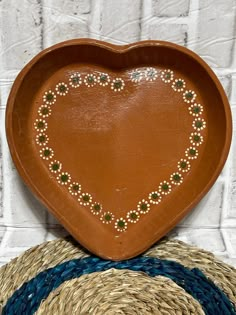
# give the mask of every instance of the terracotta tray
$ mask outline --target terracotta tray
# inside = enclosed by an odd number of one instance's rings
[[[231,116],[228,101],[218,80],[207,64],[195,54],[187,49],[167,42],[151,41],[141,42],[125,46],[117,46],[94,40],[82,39],[61,43],[40,53],[21,71],[14,84],[8,100],[6,119],[7,138],[13,159],[20,174],[28,186],[50,211],[81,244],[99,256],[115,260],[119,260],[132,257],[144,251],[177,224],[200,200],[214,183],[222,168],[227,156],[231,139]]]

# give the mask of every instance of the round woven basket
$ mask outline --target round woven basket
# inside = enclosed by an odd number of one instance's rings
[[[116,262],[105,260],[90,255],[70,238],[66,238],[44,243],[29,250],[0,269],[0,308],[1,314],[16,314],[20,315],[37,314],[153,314],[209,314],[213,315],[236,314],[236,269],[218,260],[210,253],[176,240],[170,239],[164,239],[143,255],[126,261]]]

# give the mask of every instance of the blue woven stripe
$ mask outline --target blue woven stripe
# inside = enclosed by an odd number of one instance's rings
[[[9,299],[2,312],[3,315],[10,315],[17,314],[32,315],[39,307],[41,301],[47,298],[49,294],[64,282],[71,279],[79,277],[84,274],[104,271],[111,268],[122,269],[129,269],[135,271],[142,271],[152,277],[160,275],[170,278],[198,301],[202,306],[206,314],[211,315],[236,315],[236,312],[231,302],[223,292],[204,276],[204,274],[197,268],[190,270],[179,264],[173,261],[162,260],[151,257],[140,257],[120,262],[116,262],[103,260],[96,257],[88,257],[83,259],[77,259],[66,262],[44,271],[39,274],[28,282],[23,284]]]

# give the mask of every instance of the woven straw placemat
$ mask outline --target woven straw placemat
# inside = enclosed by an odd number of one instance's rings
[[[236,269],[218,260],[210,253],[173,239],[163,239],[143,255],[132,259],[120,262],[115,262],[104,260],[89,254],[70,238],[66,238],[44,243],[29,250],[0,269],[0,306],[1,314],[15,314],[20,315],[41,314],[169,314],[194,314],[229,315],[236,314]]]

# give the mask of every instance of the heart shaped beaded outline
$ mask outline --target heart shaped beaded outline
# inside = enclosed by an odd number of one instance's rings
[[[83,84],[90,88],[98,84],[102,87],[110,86],[113,91],[118,93],[125,89],[125,82],[122,78],[118,77],[113,78],[106,73],[96,72],[86,74],[84,77],[78,72],[73,73],[70,77],[68,82],[60,82],[53,88],[45,92],[42,98],[43,104],[38,107],[38,117],[33,124],[37,132],[35,140],[39,148],[39,156],[46,162],[49,169],[53,174],[58,183],[68,189],[69,193],[76,198],[80,204],[89,208],[92,214],[98,217],[103,224],[114,224],[115,231],[124,232],[128,229],[129,224],[135,224],[140,220],[141,216],[146,214],[150,211],[152,206],[160,203],[166,195],[170,194],[174,187],[182,184],[184,180],[184,176],[190,171],[191,165],[197,158],[199,154],[198,150],[204,139],[201,131],[206,128],[206,122],[202,117],[204,110],[203,106],[197,102],[197,94],[192,90],[187,89],[185,80],[179,78],[175,78],[173,70],[167,69],[159,71],[153,67],[149,67],[132,70],[129,74],[129,80],[135,84],[143,80],[150,81],[154,81],[159,79],[165,84],[169,84],[172,89],[176,92],[182,94],[182,99],[188,106],[189,113],[193,118],[192,126],[193,128],[189,136],[189,145],[184,152],[183,157],[178,161],[175,172],[171,174],[168,179],[164,179],[159,183],[158,189],[151,191],[145,199],[145,197],[138,201],[136,210],[128,210],[126,217],[116,217],[112,212],[104,210],[101,203],[94,201],[91,193],[83,192],[80,184],[73,176],[63,169],[62,163],[57,159],[54,160],[54,152],[49,143],[49,138],[46,132],[48,125],[47,118],[52,114],[52,110],[56,103],[58,97],[65,97],[69,93],[70,89],[77,89]]]

